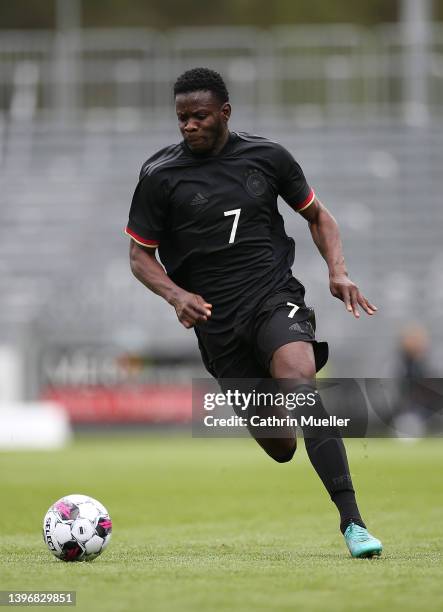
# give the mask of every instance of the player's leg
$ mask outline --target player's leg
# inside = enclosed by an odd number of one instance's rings
[[[284,407],[277,406],[259,405],[248,411],[249,422],[248,429],[251,435],[268,455],[276,461],[280,463],[284,463],[290,461],[293,457],[297,447],[296,432],[296,428],[290,425],[264,427],[251,425],[250,420],[253,414],[261,418],[265,418],[275,416],[280,422],[284,422],[288,414]],[[264,379],[263,392],[269,392],[269,385]],[[259,384],[254,391],[261,393],[261,387]]]
[[[303,427],[306,451],[312,464],[340,513],[340,527],[353,556],[372,556],[381,552],[381,543],[368,533],[362,519],[357,505],[344,444],[338,428],[332,427],[320,434]],[[304,341],[295,341],[279,347],[273,354],[270,366],[272,377],[284,380],[285,392],[307,393],[315,393],[315,404],[307,409],[306,416],[313,415],[317,418],[324,418],[328,416],[315,385],[316,368],[312,343]]]
[[[333,428],[326,432],[304,429],[305,444],[309,459],[337,507],[341,517],[341,529],[343,533],[351,521],[365,527],[357,506],[345,449],[338,428]],[[315,376],[316,372],[313,348],[310,342],[297,341],[282,346],[275,351],[272,358],[270,367],[272,376],[278,379],[285,379],[285,392],[315,393],[316,400],[315,405],[308,408],[309,413],[319,418],[328,416],[315,386]],[[302,410],[298,408],[298,414],[301,415]]]
[[[266,429],[266,436],[262,427],[255,427],[249,426],[249,430],[251,434],[262,448],[273,458],[277,461],[282,462],[291,460],[296,450],[296,428],[288,425],[289,426],[277,426]],[[312,378],[312,371],[315,375],[315,365],[312,348],[308,346],[305,351],[304,358],[298,360],[297,372],[298,378]],[[263,417],[277,417],[282,423],[288,415],[286,408],[273,405],[255,408],[255,413]],[[263,386],[269,390],[269,386],[264,379]],[[256,391],[260,392],[259,387]]]
[[[309,393],[315,391],[315,374],[327,361],[327,344],[315,342],[315,312],[304,304],[304,287],[294,279],[287,291],[263,306],[255,330],[256,353],[258,361],[282,384],[284,379],[284,392],[299,391]],[[310,461],[317,472],[340,512],[343,533],[351,520],[364,527],[356,502],[345,449],[339,432],[336,428],[319,437],[318,431],[310,432],[304,429],[305,444]],[[323,417],[327,416],[319,395],[315,393],[316,403],[310,410],[318,413],[312,416]],[[304,385],[299,390],[293,387],[298,385]]]
[[[215,334],[208,334],[196,329],[196,333],[203,362],[209,373],[218,380],[224,392],[231,383],[231,379],[236,379],[243,386],[249,378],[255,380],[269,378],[269,374],[257,361],[251,351],[250,346],[237,334],[229,333]],[[280,428],[268,428],[248,426],[248,430],[261,447],[271,458],[280,463],[289,462],[292,458],[296,449],[296,429],[288,425]],[[280,418],[286,417],[286,413],[283,408],[277,407],[269,409],[265,406],[254,407],[254,413],[259,416],[268,416],[273,414]],[[238,415],[244,418],[245,414],[236,411]],[[252,416],[249,411],[248,417]]]

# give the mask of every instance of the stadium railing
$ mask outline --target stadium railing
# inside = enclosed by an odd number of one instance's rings
[[[18,94],[23,88],[34,89],[36,111],[57,111],[64,121],[69,110],[72,114],[97,109],[136,109],[156,121],[165,115],[165,108],[170,104],[170,83],[179,72],[193,65],[209,65],[223,72],[237,106],[261,115],[291,118],[295,107],[298,115],[304,110],[304,120],[349,115],[350,110],[359,117],[382,115],[397,116],[401,106],[409,118],[406,96],[415,95],[406,83],[413,82],[426,93],[426,113],[440,115],[443,86],[443,24],[431,24],[428,45],[419,49],[409,43],[400,24],[389,24],[370,29],[340,24],[324,26],[303,25],[262,30],[250,27],[174,29],[163,33],[148,29],[88,30],[72,31],[64,37],[49,31],[3,31],[0,40],[0,109],[7,113],[12,109],[17,113]],[[420,64],[411,60],[419,55]]]

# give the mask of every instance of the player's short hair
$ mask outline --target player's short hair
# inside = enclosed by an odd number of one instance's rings
[[[218,98],[221,103],[229,102],[229,94],[224,81],[219,73],[208,68],[198,67],[186,71],[178,77],[174,85],[174,97],[180,94],[189,93],[197,91],[210,91]]]

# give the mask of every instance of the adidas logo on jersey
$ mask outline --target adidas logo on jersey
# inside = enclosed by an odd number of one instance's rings
[[[314,331],[312,325],[309,321],[303,321],[301,322],[296,322],[292,324],[289,328],[289,330],[305,334],[310,334],[314,335]]]
[[[289,328],[289,330],[303,333],[303,331],[301,327],[298,323],[293,323]]]
[[[207,204],[209,199],[202,194],[201,193],[197,193],[193,198],[190,203],[191,206],[202,204]]]

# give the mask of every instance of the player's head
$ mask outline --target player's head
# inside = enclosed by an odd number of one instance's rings
[[[227,126],[231,111],[231,107],[229,103],[229,95],[225,84],[220,74],[207,68],[194,68],[183,73],[176,81],[174,85],[174,91],[176,110],[180,130],[186,143],[194,153],[209,154],[216,149],[226,136]]]

